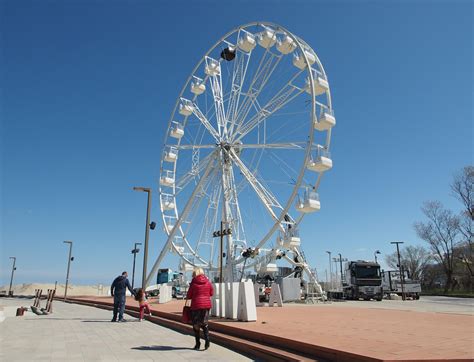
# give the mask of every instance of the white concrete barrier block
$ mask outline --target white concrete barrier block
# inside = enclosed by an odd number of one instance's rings
[[[218,283],[212,283],[213,289],[214,289],[214,293],[211,299],[212,304],[211,311],[211,316],[218,316],[219,310],[219,294]]]
[[[219,283],[218,285],[220,297],[219,300],[220,300],[219,305],[219,317],[224,318],[226,317],[226,283]]]
[[[261,302],[260,301],[260,288],[263,287],[263,284],[255,283],[254,286],[255,300],[256,306],[262,306],[265,304]]]
[[[231,283],[225,283],[226,287],[226,302],[225,317],[231,319],[237,319],[239,299],[239,282],[233,282]]]
[[[269,306],[272,307],[274,306],[274,303],[277,303],[278,307],[283,307],[282,298],[279,285],[277,283],[273,283],[271,287],[271,290],[269,298]]]
[[[257,321],[257,316],[255,300],[255,296],[254,287],[252,282],[241,282],[239,288],[239,297],[238,316],[238,320],[243,321]]]

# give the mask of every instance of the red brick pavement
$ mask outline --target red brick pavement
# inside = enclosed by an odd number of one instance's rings
[[[222,319],[213,319],[212,322],[242,329],[243,334],[247,331],[252,331],[322,347],[388,361],[393,360],[474,360],[474,316],[467,315],[427,312],[420,312],[385,309],[347,307],[316,304],[312,306],[295,306],[279,308],[261,307],[257,309],[258,322],[238,322]],[[184,304],[183,300],[162,304],[151,302],[152,310],[176,314],[180,314]],[[88,300],[113,302],[111,298],[102,298],[83,297]],[[136,306],[137,304],[132,298],[128,298],[127,305]]]

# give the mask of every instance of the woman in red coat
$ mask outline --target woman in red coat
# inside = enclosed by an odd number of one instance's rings
[[[211,302],[211,297],[213,294],[213,288],[207,277],[205,276],[202,268],[195,268],[193,272],[193,278],[187,293],[187,299],[191,299],[191,315],[196,343],[194,347],[195,351],[200,349],[200,328],[204,329],[203,330],[205,341],[205,347],[206,351],[210,347],[208,323],[209,312],[212,305]]]

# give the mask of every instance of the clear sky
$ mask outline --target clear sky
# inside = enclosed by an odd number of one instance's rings
[[[151,186],[156,191],[164,136],[168,119],[180,90],[196,63],[220,36],[241,24],[261,20],[277,22],[305,40],[318,54],[329,77],[337,122],[332,141],[334,168],[325,175],[320,190],[323,209],[304,220],[301,231],[306,258],[323,274],[327,266],[326,249],[352,259],[371,259],[376,248],[385,254],[393,251],[390,241],[401,240],[408,244],[421,244],[414,232],[412,223],[423,218],[419,209],[424,200],[437,199],[457,211],[460,207],[449,192],[452,174],[473,161],[473,5],[471,1],[198,1],[4,1],[0,1],[1,70],[1,220],[0,285],[8,282],[11,265],[8,256],[17,256],[16,282],[64,282],[68,249],[62,240],[74,240],[71,283],[108,283],[124,269],[131,270],[133,242],[143,242],[146,194],[132,192],[132,186]],[[150,260],[159,253],[165,239],[161,226],[151,233]],[[153,198],[152,219],[160,223],[157,192]]]

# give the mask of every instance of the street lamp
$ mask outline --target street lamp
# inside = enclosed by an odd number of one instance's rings
[[[332,289],[332,270],[331,255],[331,251],[326,251],[327,255],[328,253],[329,265],[329,281],[330,289]]]
[[[74,257],[71,256],[72,252],[72,246],[73,242],[71,241],[63,241],[63,243],[69,244],[69,252],[68,263],[66,281],[64,297],[64,301],[66,301],[67,295],[67,291],[69,278],[70,266],[70,262],[74,260]]]
[[[399,242],[391,242],[391,244],[396,244],[397,249],[398,265],[397,265],[399,269],[400,279],[401,286],[402,292],[402,300],[405,301],[404,284],[404,275],[402,274],[402,270],[400,258],[399,244],[403,244],[403,242]]]
[[[377,249],[374,253],[375,263],[377,263],[377,254],[381,254],[382,253],[378,250]]]
[[[133,255],[133,261],[132,278],[132,291],[134,288],[134,279],[135,269],[136,259],[136,255],[139,251],[139,248],[138,250],[137,245],[142,245],[142,243],[136,243],[134,244],[134,248],[131,252]]]
[[[220,239],[220,247],[219,268],[219,282],[221,283],[225,282],[223,280],[223,259],[224,255],[223,250],[223,237],[226,235],[230,235],[232,234],[232,230],[230,228],[224,229],[224,223],[225,222],[221,221],[220,226],[220,230],[218,231],[214,231],[213,233],[213,237],[219,237]]]
[[[145,233],[144,252],[143,270],[142,281],[142,288],[145,292],[146,287],[147,269],[148,246],[149,234],[149,229],[154,230],[156,223],[154,222],[150,223],[151,196],[151,189],[143,187],[133,187],[133,190],[136,191],[146,192],[148,195],[147,202],[146,225]]]
[[[10,259],[13,259],[13,263],[12,268],[11,277],[9,289],[8,296],[12,296],[13,295],[12,288],[12,284],[13,280],[14,272],[16,269],[15,265],[16,263],[16,257],[10,257]]]

